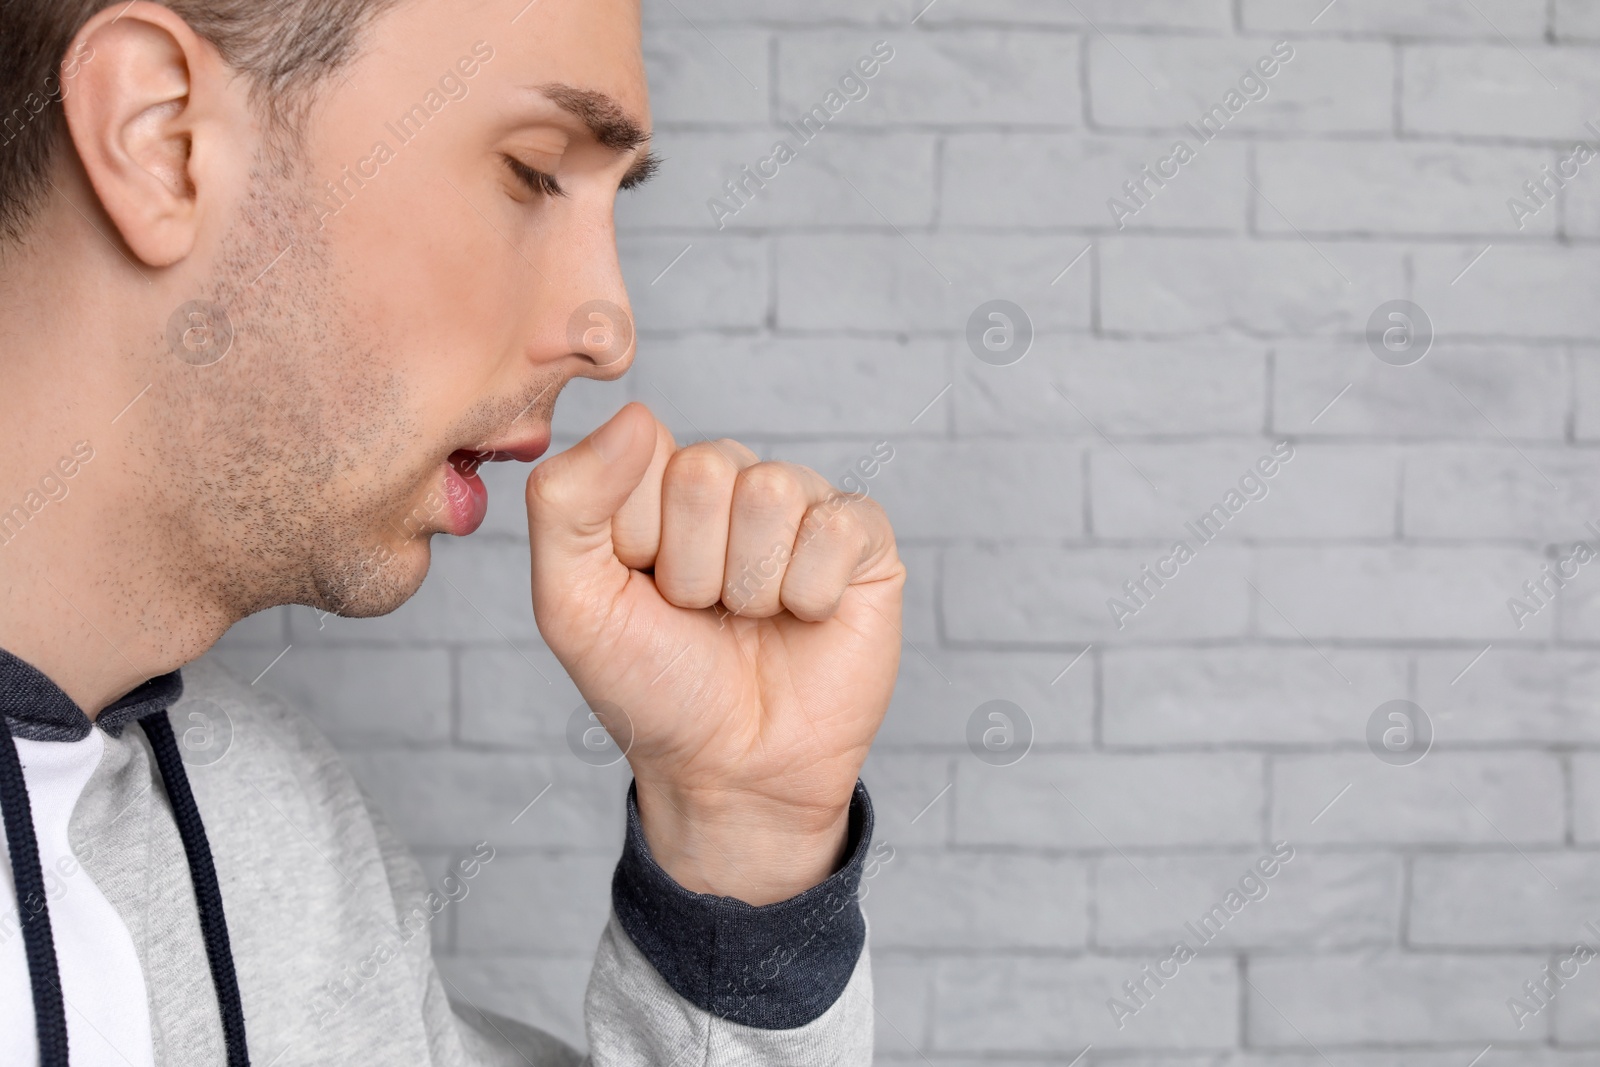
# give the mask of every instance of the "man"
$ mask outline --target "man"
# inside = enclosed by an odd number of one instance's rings
[[[485,514],[479,462],[540,456],[558,391],[571,378],[617,379],[634,355],[611,218],[615,191],[649,177],[647,98],[634,0],[14,0],[0,6],[0,285],[5,389],[0,395],[0,792],[8,867],[0,881],[0,1064],[574,1064],[579,1056],[549,1036],[451,1001],[430,960],[426,928],[438,899],[319,735],[291,710],[212,669],[179,673],[236,621],[275,604],[304,604],[358,618],[394,611],[425,578],[433,534],[469,535]],[[858,773],[888,702],[897,667],[903,567],[882,510],[798,466],[764,462],[731,440],[679,446],[643,406],[630,403],[581,443],[535,467],[527,485],[534,613],[542,635],[627,755],[634,773],[622,857],[585,1002],[590,1061],[596,1064],[869,1063],[873,1013],[863,921],[855,898],[872,820]],[[226,760],[187,767],[172,728],[198,700],[223,708],[234,725]]]

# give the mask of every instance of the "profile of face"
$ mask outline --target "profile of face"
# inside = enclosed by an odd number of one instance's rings
[[[413,594],[427,573],[432,534],[469,534],[482,520],[486,496],[474,469],[491,456],[530,460],[547,447],[556,394],[574,377],[615,380],[633,361],[633,331],[616,252],[612,207],[618,191],[647,176],[648,103],[636,0],[528,4],[527,0],[400,0],[365,27],[354,59],[322,82],[288,142],[273,139],[270,125],[256,120],[242,79],[208,78],[197,63],[183,104],[149,109],[129,154],[161,163],[163,124],[184,127],[183,182],[191,208],[147,208],[122,184],[113,153],[87,152],[82,165],[152,284],[137,297],[151,324],[152,347],[131,357],[152,383],[147,406],[118,426],[145,465],[139,475],[145,521],[183,551],[238,616],[280,603],[302,603],[354,617],[387,614]],[[172,52],[159,13],[97,26],[96,55],[104,61]],[[97,132],[91,120],[108,98],[90,63],[66,106],[75,141]],[[188,220],[183,241],[167,216]]]

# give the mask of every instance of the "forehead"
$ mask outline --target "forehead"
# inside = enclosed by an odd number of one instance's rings
[[[406,0],[375,21],[368,29],[364,54],[355,66],[364,74],[401,83],[406,79],[430,81],[477,49],[492,49],[493,60],[482,64],[476,83],[518,88],[559,83],[601,93],[615,101],[629,117],[647,126],[649,101],[641,50],[639,0]]]

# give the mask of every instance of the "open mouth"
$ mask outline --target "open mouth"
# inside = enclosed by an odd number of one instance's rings
[[[548,449],[550,441],[548,429],[543,429],[535,435],[510,442],[498,442],[487,448],[459,449],[449,455],[445,464],[445,490],[448,514],[447,531],[458,536],[465,536],[475,531],[482,525],[487,513],[488,492],[478,472],[484,463],[505,461],[534,462]]]
[[[446,472],[445,493],[447,499],[449,520],[448,525],[449,532],[458,536],[465,536],[477,530],[482,524],[487,514],[488,492],[478,473],[479,468],[486,460],[483,453],[467,450],[458,450],[450,455],[445,465]]]

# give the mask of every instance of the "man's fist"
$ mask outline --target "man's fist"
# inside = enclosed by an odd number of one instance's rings
[[[749,449],[728,439],[679,447],[644,405],[631,402],[585,440],[534,468],[528,483],[533,605],[539,630],[590,705],[608,728],[627,752],[637,783],[641,819],[654,856],[681,885],[760,904],[788,898],[827,878],[842,857],[849,800],[865,756],[889,702],[899,662],[901,601],[905,575],[889,522],[876,501],[836,491],[820,474],[794,464],[760,461]]]

